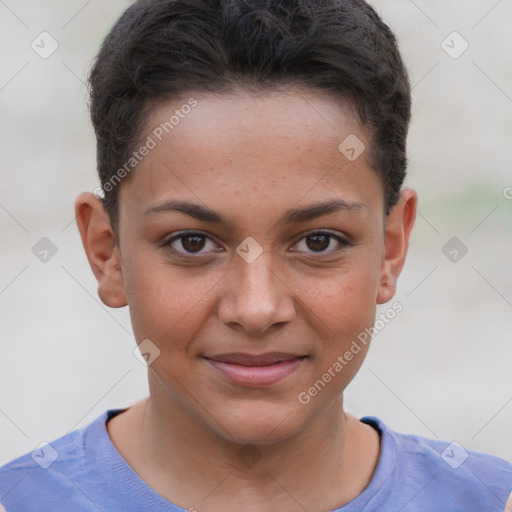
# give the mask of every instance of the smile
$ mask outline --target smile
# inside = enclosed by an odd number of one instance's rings
[[[281,353],[270,353],[266,354],[255,355],[241,354],[223,354],[204,358],[208,363],[219,372],[222,376],[235,384],[248,387],[271,386],[283,381],[298,370],[306,360],[307,356]]]

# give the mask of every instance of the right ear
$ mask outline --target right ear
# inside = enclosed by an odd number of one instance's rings
[[[98,282],[98,295],[104,304],[113,308],[118,308],[127,305],[121,261],[121,257],[115,234],[111,225],[108,215],[104,210],[102,202],[93,194],[89,192],[84,192],[77,197],[75,204],[75,213],[78,227],[87,257],[92,270]]]

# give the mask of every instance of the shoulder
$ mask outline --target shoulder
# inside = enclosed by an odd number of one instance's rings
[[[92,461],[87,459],[85,444],[86,433],[92,424],[69,433],[49,443],[41,444],[32,451],[13,460],[0,468],[0,512],[2,504],[6,511],[61,510],[55,507],[55,498],[60,499],[63,505],[79,510],[85,510],[81,502],[87,498],[80,496],[77,484],[82,476],[89,470]],[[107,411],[92,423],[95,424],[106,419]]]
[[[435,440],[420,436],[395,432],[387,427],[378,419],[370,417],[388,439],[388,444],[395,451],[394,472],[393,477],[395,489],[410,500],[407,510],[426,510],[425,506],[434,503],[447,511],[464,511],[512,512],[512,464],[501,458],[467,449],[455,442]],[[508,499],[510,510],[505,510]],[[416,502],[418,507],[414,508]]]

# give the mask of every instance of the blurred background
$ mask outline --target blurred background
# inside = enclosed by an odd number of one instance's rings
[[[512,459],[512,157],[512,62],[511,1],[488,0],[376,0],[371,2],[396,33],[413,85],[413,117],[409,140],[409,184],[419,192],[418,216],[408,258],[395,299],[403,305],[403,310],[377,334],[365,365],[345,393],[347,408],[357,416],[376,415],[396,430],[459,443],[464,447]],[[81,191],[94,189],[98,184],[95,172],[95,142],[87,111],[86,77],[102,39],[129,2],[92,0],[1,0],[0,5],[0,221],[2,237],[0,283],[0,464],[92,421],[108,408],[126,407],[147,395],[146,369],[132,353],[135,346],[127,307],[117,311],[105,307],[97,298],[96,283],[85,256],[74,218],[74,199]]]

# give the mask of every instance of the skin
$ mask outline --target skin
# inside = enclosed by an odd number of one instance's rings
[[[344,102],[312,91],[255,93],[241,92],[229,95],[195,94],[198,104],[143,160],[119,188],[119,246],[101,202],[90,193],[81,193],[76,202],[76,215],[85,251],[98,282],[99,297],[110,307],[130,306],[132,324],[137,343],[149,338],[161,352],[148,368],[150,396],[112,419],[106,427],[117,450],[144,481],[165,498],[186,509],[193,507],[201,511],[325,511],[340,507],[359,495],[370,481],[378,461],[380,445],[377,432],[343,410],[343,391],[362,365],[367,345],[305,406],[296,397],[310,388],[375,320],[376,305],[391,301],[406,255],[417,202],[416,192],[406,188],[390,214],[385,216],[384,191],[379,176],[370,165],[367,149],[352,163],[338,149],[340,142],[353,133],[370,148],[369,136]],[[272,386],[248,387],[230,382],[204,358],[224,352],[262,353],[272,351],[289,352],[304,356],[296,372]],[[169,200],[185,201],[211,209],[228,223],[207,222],[178,211],[144,212]],[[287,222],[283,220],[288,211],[338,198],[351,206],[324,215]],[[187,99],[159,104],[151,113],[141,141]],[[235,250],[250,235],[264,251],[254,262],[248,264]],[[209,238],[199,239],[199,253],[185,251],[198,248],[188,239],[169,240],[184,230],[198,230]],[[239,459],[239,450],[248,444],[255,446],[260,459],[250,468]],[[310,235],[324,230],[346,241],[323,237],[326,246],[311,245]]]

